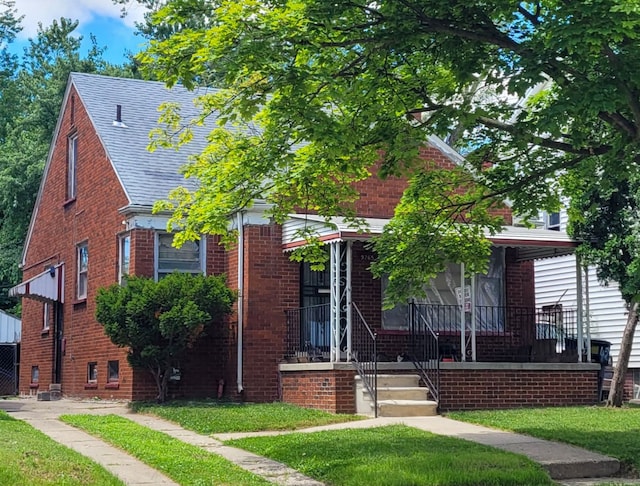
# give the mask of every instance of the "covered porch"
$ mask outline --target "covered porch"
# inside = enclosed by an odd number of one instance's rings
[[[311,293],[304,285],[304,269],[301,307],[286,311],[287,333],[286,354],[280,367],[283,399],[303,395],[299,390],[293,395],[287,388],[293,382],[298,389],[304,374],[311,373],[313,379],[305,385],[310,391],[315,383],[324,383],[322,394],[334,386],[335,411],[348,411],[355,375],[361,376],[368,393],[376,399],[378,374],[415,373],[442,410],[451,409],[554,404],[595,403],[599,397],[598,376],[600,365],[592,363],[588,311],[588,289],[583,288],[584,269],[576,265],[576,285],[578,289],[578,309],[563,308],[561,295],[556,306],[535,307],[533,274],[527,270],[535,259],[565,255],[573,252],[577,244],[564,234],[556,231],[510,227],[490,238],[494,248],[489,275],[465,277],[464,265],[450,266],[446,274],[429,283],[425,296],[385,312],[381,310],[384,282],[377,282],[363,271],[375,256],[365,250],[362,243],[382,230],[387,220],[369,220],[370,234],[354,233],[338,217],[329,224],[316,216],[294,215],[283,227],[283,247],[289,249],[305,244],[303,238],[296,238],[298,225],[314,226],[314,231],[328,246],[330,264],[312,300],[304,296]]]

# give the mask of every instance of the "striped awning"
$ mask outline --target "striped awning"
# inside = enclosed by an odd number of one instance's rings
[[[42,301],[59,302],[64,303],[64,262],[51,266],[41,273],[15,286],[9,290],[9,295],[16,297],[22,296]]]

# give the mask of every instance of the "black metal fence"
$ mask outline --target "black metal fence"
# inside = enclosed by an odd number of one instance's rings
[[[18,344],[0,344],[0,396],[10,396],[18,394]]]
[[[293,309],[285,311],[287,327],[287,335],[286,339],[287,349],[286,351],[287,357],[302,357],[314,359],[328,359],[331,343],[330,314],[330,304],[319,305]]]
[[[464,326],[465,348],[467,352],[467,359],[471,358],[471,341],[474,334],[476,339],[477,361],[550,361],[577,358],[577,313],[575,309],[564,308],[559,305],[539,308],[496,306],[477,306],[463,310],[460,305],[411,304],[414,320],[421,321],[439,336],[439,356],[448,359],[461,360],[462,334],[461,330]]]
[[[420,309],[415,306],[411,308],[410,322],[411,346],[411,357],[414,364],[420,375],[422,381],[429,390],[433,400],[437,401],[439,397],[439,363],[442,358],[439,343],[439,336],[430,326],[424,316],[420,313]]]

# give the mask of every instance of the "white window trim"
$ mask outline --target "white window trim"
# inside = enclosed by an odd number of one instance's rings
[[[122,285],[124,277],[130,275],[131,269],[130,267],[131,263],[131,234],[127,233],[120,236],[118,240],[118,282]],[[129,241],[128,252],[128,259],[129,259],[126,272],[124,270],[124,244],[127,240]]]
[[[43,324],[42,331],[49,331],[50,329],[50,311],[51,307],[49,302],[44,302],[43,305]]]
[[[88,292],[88,242],[84,242],[77,245],[76,250],[76,296],[78,300],[83,300],[87,298]],[[81,250],[82,248],[86,249],[87,253],[87,268],[83,270],[81,268]],[[81,293],[81,280],[84,275],[84,294]]]
[[[67,185],[66,192],[67,200],[75,199],[77,194],[77,166],[78,144],[78,138],[77,133],[68,137],[67,158]]]
[[[154,279],[157,281],[159,277],[159,243],[160,235],[169,234],[165,232],[155,232],[154,243]],[[200,268],[198,272],[192,272],[193,274],[198,273],[206,274],[206,238],[202,237],[199,241],[199,248]]]

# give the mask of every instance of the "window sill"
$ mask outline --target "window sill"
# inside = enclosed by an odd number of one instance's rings
[[[67,207],[74,203],[76,201],[76,197],[75,197],[68,199],[63,202],[63,207]]]
[[[105,385],[105,389],[119,389],[119,382],[110,382]]]
[[[30,383],[29,388],[32,389],[38,389],[39,387],[39,383]]]
[[[86,304],[87,300],[86,296],[85,298],[75,299],[72,304],[73,304],[74,308],[76,306],[81,306]]]
[[[46,328],[41,330],[41,336],[44,337],[48,336],[50,331],[50,328]]]
[[[96,389],[98,388],[98,384],[96,383],[87,383],[84,385],[84,389]]]

